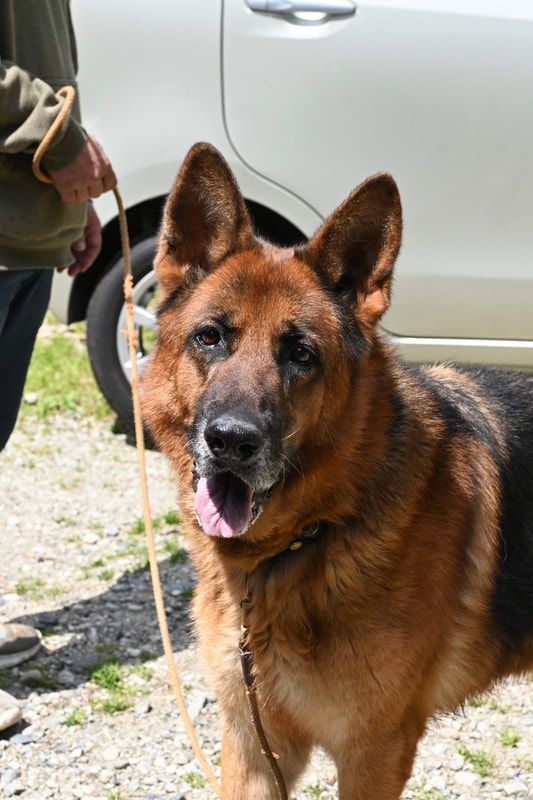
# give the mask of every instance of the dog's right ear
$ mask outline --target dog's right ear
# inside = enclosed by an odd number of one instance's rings
[[[199,143],[193,146],[186,157],[166,202],[155,267],[164,297],[179,287],[186,280],[198,280],[219,264],[231,252],[253,246],[253,231],[245,204],[234,176],[222,155],[211,144]]]

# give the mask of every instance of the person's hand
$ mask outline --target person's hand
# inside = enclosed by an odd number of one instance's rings
[[[64,204],[71,205],[97,197],[103,193],[114,188],[117,183],[115,174],[108,158],[99,144],[92,136],[88,135],[85,145],[75,158],[59,170],[50,171],[50,177]]]
[[[100,252],[102,243],[101,226],[98,216],[91,203],[89,203],[88,207],[86,224],[81,237],[71,245],[71,250],[74,257],[74,261],[70,265],[58,268],[59,273],[68,269],[68,274],[72,277],[79,273],[85,272],[93,263]]]

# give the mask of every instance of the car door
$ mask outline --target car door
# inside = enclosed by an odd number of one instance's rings
[[[484,1],[460,0],[360,0],[354,13],[327,16],[316,9],[343,11],[349,0],[294,0],[302,8],[315,8],[314,14],[260,12],[261,0],[223,0],[223,103],[228,134],[238,155],[257,172],[298,196],[325,217],[365,176],[383,169],[392,173],[399,184],[404,206],[404,243],[398,266],[394,303],[384,322],[390,331],[401,336],[533,340],[533,97],[533,2],[529,0]]]

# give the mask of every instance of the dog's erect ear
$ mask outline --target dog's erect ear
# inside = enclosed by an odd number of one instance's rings
[[[189,271],[194,270],[198,277],[204,275],[216,266],[231,252],[251,246],[253,239],[252,228],[246,207],[234,176],[221,154],[211,144],[199,143],[193,146],[186,157],[167,200],[164,212],[158,252],[156,257],[155,266],[164,295],[169,293],[180,285]]]
[[[325,222],[301,252],[306,261],[312,265],[329,287],[347,298],[353,305],[356,316],[364,326],[374,326],[389,306],[393,267],[401,244],[402,218],[400,196],[394,179],[389,174],[381,173],[369,178],[354,190],[344,202]]]

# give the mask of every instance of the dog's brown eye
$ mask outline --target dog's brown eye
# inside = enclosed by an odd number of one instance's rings
[[[292,349],[291,356],[293,361],[299,364],[306,364],[310,362],[312,358],[312,354],[309,349],[302,345],[299,345]]]
[[[221,339],[220,333],[216,328],[212,327],[206,327],[199,332],[196,337],[198,342],[203,345],[208,347],[216,345],[220,343]]]

